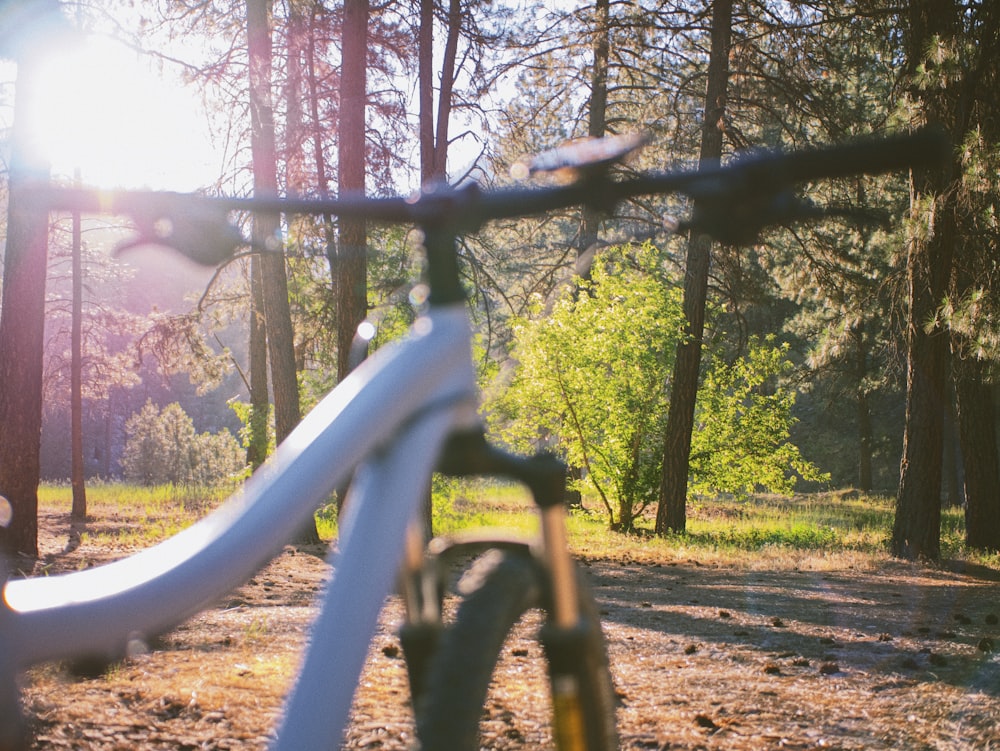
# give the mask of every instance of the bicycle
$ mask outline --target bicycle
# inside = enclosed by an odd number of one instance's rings
[[[87,657],[109,662],[127,655],[130,645],[169,630],[245,582],[276,555],[331,492],[350,480],[332,581],[323,596],[302,665],[286,701],[273,748],[281,751],[335,747],[344,735],[355,687],[381,606],[402,566],[408,621],[402,637],[415,700],[418,737],[424,751],[459,751],[474,747],[482,701],[499,646],[510,627],[531,605],[541,605],[547,617],[541,636],[548,657],[555,740],[560,751],[604,751],[617,747],[611,680],[596,607],[577,574],[566,543],[564,493],[567,467],[552,455],[518,457],[489,445],[477,414],[477,393],[470,346],[471,329],[459,273],[456,238],[493,219],[523,216],[581,204],[604,210],[632,196],[671,193],[695,199],[695,211],[680,226],[733,244],[753,238],[767,225],[812,218],[827,213],[794,198],[794,187],[805,181],[939,165],[949,147],[939,133],[923,132],[808,151],[755,155],[725,166],[619,178],[609,168],[642,143],[640,138],[616,137],[556,151],[534,162],[537,169],[574,169],[576,180],[564,185],[483,192],[477,186],[428,188],[417,199],[346,196],[337,199],[223,198],[156,192],[113,193],[34,186],[25,193],[53,210],[130,214],[142,241],[168,245],[204,264],[224,263],[245,241],[229,222],[229,213],[243,211],[332,214],[416,225],[423,233],[431,305],[403,341],[380,349],[364,361],[313,410],[233,498],[188,529],[150,549],[98,568],[41,579],[12,579],[0,570],[0,749],[23,745],[16,676],[35,663]],[[541,513],[539,540],[480,538],[432,541],[426,549],[411,531],[434,470],[456,475],[497,474],[525,483]],[[478,588],[465,597],[453,626],[441,623],[442,573],[452,559],[483,549],[495,551]]]

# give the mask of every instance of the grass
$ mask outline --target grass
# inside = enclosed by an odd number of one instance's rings
[[[631,560],[674,560],[693,559],[738,565],[793,567],[871,567],[887,559],[894,516],[895,499],[841,491],[784,497],[766,495],[744,500],[728,498],[701,498],[689,503],[686,532],[660,538],[652,534],[653,517],[641,519],[634,534],[611,533],[596,501],[585,499],[583,508],[573,510],[569,522],[570,541],[576,555]],[[535,529],[534,514],[524,493],[514,486],[484,481],[448,482],[435,485],[435,532],[445,533],[472,526],[497,526],[529,533]],[[942,556],[1000,569],[1000,555],[967,550],[965,543],[964,511],[959,508],[943,509],[941,539]]]
[[[745,501],[728,498],[701,498],[689,503],[687,531],[661,538],[652,535],[652,517],[641,520],[635,533],[625,535],[610,532],[597,503],[585,499],[583,508],[573,510],[569,519],[569,536],[576,555],[634,560],[698,560],[762,566],[870,566],[886,558],[894,514],[894,499],[878,496],[865,496],[852,492],[829,492],[788,497],[758,496]],[[95,483],[88,486],[88,506],[94,517],[103,520],[83,534],[134,547],[148,546],[184,528],[228,497],[231,488],[142,487],[117,483]],[[487,480],[463,481],[439,478],[434,484],[434,526],[436,534],[446,534],[470,528],[497,527],[527,535],[533,534],[538,525],[528,495],[518,486]],[[944,509],[942,517],[941,556],[1000,569],[1000,555],[969,551],[964,544],[964,515],[961,509]],[[42,510],[69,510],[71,493],[66,484],[44,484],[38,494]],[[323,539],[333,539],[337,532],[335,507],[331,504],[317,512],[317,526]]]
[[[165,485],[151,487],[115,482],[96,481],[86,485],[88,521],[99,520],[99,524],[89,525],[81,536],[82,541],[108,542],[127,547],[146,547],[162,540],[189,526],[224,500],[232,491],[232,487],[211,488]],[[68,484],[44,483],[39,486],[39,506],[42,511],[68,512],[72,505],[72,491]]]

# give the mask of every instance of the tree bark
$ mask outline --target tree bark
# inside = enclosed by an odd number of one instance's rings
[[[250,260],[249,380],[250,412],[248,420],[247,463],[252,470],[256,470],[266,459],[269,443],[270,405],[267,366],[267,346],[261,273],[259,256],[253,255]]]
[[[82,247],[82,223],[80,213],[74,211],[72,219],[72,263],[71,338],[71,392],[70,396],[71,426],[71,484],[72,494],[71,517],[74,521],[85,521],[87,513],[84,460],[83,455],[82,400],[82,294],[83,286]]]
[[[937,560],[940,556],[940,540],[943,428],[949,349],[948,332],[936,322],[936,310],[947,293],[957,229],[953,191],[946,190],[957,172],[955,164],[945,174],[924,170],[911,173],[911,201],[915,222],[927,228],[910,239],[907,254],[907,378],[905,422],[899,486],[890,552],[900,558]],[[954,38],[957,21],[954,0],[915,0],[910,4],[907,49],[909,74],[914,75],[923,61],[932,37]],[[915,84],[912,92],[927,121],[961,133],[964,129],[956,122],[954,94],[943,85],[926,91]]]
[[[278,215],[258,212],[254,217],[253,235],[256,247],[267,249],[259,255],[266,336],[274,403],[276,441],[280,444],[300,421],[297,374],[295,365],[294,336],[288,297],[286,270]],[[271,88],[272,53],[270,0],[247,0],[247,21],[250,91],[251,139],[255,196],[277,196],[277,150]],[[319,541],[314,519],[300,533],[299,542],[310,543]]]
[[[341,195],[365,192],[366,150],[366,110],[367,34],[369,7],[368,0],[345,0],[344,7],[340,103],[340,128],[338,144],[338,188]],[[337,316],[338,322],[338,378],[343,381],[352,368],[352,347],[357,327],[366,317],[368,312],[367,289],[367,237],[365,220],[358,218],[341,218],[336,263]]]
[[[867,389],[865,382],[868,375],[868,354],[864,323],[862,322],[851,329],[851,336],[855,344],[857,395],[858,437],[858,490],[868,494],[872,489],[873,482],[872,469],[872,450],[873,442],[871,408]]]
[[[420,174],[422,186],[447,179],[447,160],[450,143],[449,129],[457,62],[458,46],[462,28],[461,0],[450,0],[445,41],[438,79],[440,84],[436,116],[434,109],[434,48],[435,0],[420,0],[420,22],[418,44],[418,65]]]
[[[610,0],[596,0],[595,13],[595,33],[593,49],[593,67],[591,75],[591,91],[588,112],[588,137],[593,138],[603,138],[607,131],[608,72],[610,49]],[[582,209],[580,239],[577,254],[577,274],[583,279],[590,279],[593,260],[597,250],[601,218],[599,212],[589,206]]]
[[[6,245],[0,314],[0,424],[3,430],[0,452],[0,549],[10,554],[37,556],[37,494],[40,472],[45,294],[48,248],[48,213],[24,199],[21,191],[26,183],[49,180],[48,167],[31,158],[25,124],[33,106],[31,78],[32,60],[22,60],[19,66],[10,175]]]
[[[316,44],[318,4],[314,4],[311,12],[309,31],[307,35],[307,64],[308,100],[310,123],[310,133],[316,170],[316,176],[320,197],[329,198],[329,182],[324,146],[325,128],[320,116],[319,104],[320,98],[317,76],[317,55]],[[336,309],[335,294],[337,238],[335,221],[333,215],[327,213],[322,216],[325,250],[331,274],[332,308]]]
[[[699,376],[712,240],[707,235],[695,234],[689,240],[684,285],[683,308],[686,322],[684,336],[678,346],[674,367],[665,437],[660,493],[655,524],[655,534],[664,535],[670,532],[683,532],[686,527],[686,504],[691,438]],[[708,166],[721,160],[729,73],[729,53],[732,24],[732,0],[716,0],[713,4],[710,55],[700,158],[700,164]],[[692,211],[700,210],[696,202]]]
[[[969,547],[992,551],[1000,550],[1000,467],[998,463],[998,446],[992,388],[986,377],[986,366],[981,360],[969,359],[959,361],[954,368],[960,444],[965,460],[966,542]]]
[[[435,168],[433,86],[434,73],[433,62],[434,16],[435,0],[420,0],[420,19],[418,35],[418,126],[421,185],[430,182],[436,174]],[[441,106],[448,106],[442,102]]]
[[[936,213],[934,234],[925,241],[911,240],[908,261],[907,373],[906,409],[900,479],[891,546],[893,555],[904,558],[937,560],[940,556],[941,493],[943,469],[943,438],[948,356],[948,334],[941,326],[927,327],[945,294],[955,236],[953,219],[944,205]],[[937,194],[935,186],[916,186],[915,195]],[[942,198],[937,198],[939,205],[946,201]]]
[[[305,60],[308,50],[307,37],[311,30],[306,18],[302,0],[292,0],[287,5],[286,35],[287,39],[286,67],[284,92],[285,120],[284,158],[285,170],[285,192],[290,197],[302,195],[308,184],[305,159],[306,128],[303,102],[305,98]],[[286,221],[292,224],[292,217],[286,217]]]
[[[462,21],[461,8],[461,0],[449,0],[448,24],[442,63],[435,138],[434,177],[443,180],[447,175],[447,156],[450,143],[449,128],[457,61],[457,53]]]

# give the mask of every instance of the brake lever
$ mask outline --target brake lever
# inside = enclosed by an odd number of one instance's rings
[[[218,266],[231,258],[240,247],[248,244],[239,229],[231,224],[225,211],[214,206],[191,202],[174,210],[165,208],[161,211],[135,210],[131,213],[139,234],[117,246],[116,253],[120,254],[143,245],[158,245],[172,248],[202,266]]]
[[[517,180],[540,174],[552,174],[559,182],[570,183],[587,176],[606,172],[611,166],[622,163],[633,153],[649,142],[649,137],[643,133],[628,133],[601,137],[589,137],[572,140],[552,149],[541,153],[528,160],[518,161],[511,169],[511,174]]]

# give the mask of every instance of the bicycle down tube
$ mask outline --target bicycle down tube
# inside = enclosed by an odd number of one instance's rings
[[[401,435],[419,434],[422,442],[403,457],[391,449],[394,464],[377,459],[386,477],[411,477],[402,485],[419,488],[411,479],[421,473],[429,477],[441,442],[449,429],[475,415],[475,378],[470,354],[468,314],[463,304],[436,308],[415,323],[412,336],[402,343],[379,350],[320,403],[279,447],[274,457],[247,481],[245,488],[213,513],[167,541],[123,560],[84,571],[45,578],[6,581],[0,610],[0,639],[7,664],[0,667],[17,672],[41,662],[84,656],[112,660],[126,655],[129,641],[163,633],[239,586],[274,557],[314,511],[366,456],[377,456]],[[395,516],[403,526],[411,517],[417,500],[404,493],[377,496],[367,492],[351,501],[359,543],[353,532],[343,541],[328,599],[340,591],[344,567],[373,565],[374,552],[402,550],[403,532],[389,532],[390,526],[369,530],[366,519],[372,505],[380,505],[379,515]],[[378,612],[392,581],[378,591],[362,579],[344,584],[349,590],[338,605],[323,607],[346,618],[353,609]],[[342,681],[353,689],[357,676],[337,677],[338,660],[323,665],[325,687]],[[364,654],[371,628],[352,635],[353,648],[343,642],[343,655]],[[353,630],[357,623],[339,627]]]

